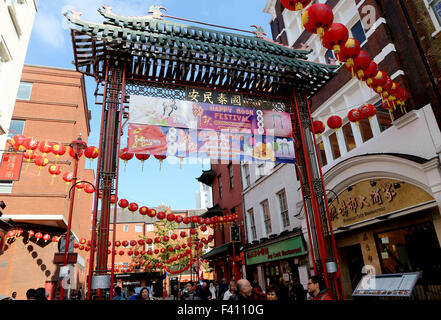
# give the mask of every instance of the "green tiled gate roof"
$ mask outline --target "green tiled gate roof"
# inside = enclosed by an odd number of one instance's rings
[[[307,61],[307,56],[311,51],[293,49],[258,37],[214,30],[159,19],[152,16],[134,17],[117,16],[107,10],[98,9],[104,18],[104,24],[93,23],[82,20],[78,14],[64,13],[68,20],[77,27],[72,32],[75,60],[78,70],[100,79],[104,78],[104,59],[109,56],[117,56],[129,62],[129,77],[154,81],[174,82],[184,84],[197,84],[213,88],[275,94],[290,94],[293,87],[306,89],[311,96],[334,75],[336,66]]]

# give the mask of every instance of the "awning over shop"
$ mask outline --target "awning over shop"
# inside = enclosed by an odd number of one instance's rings
[[[223,213],[223,209],[217,204],[212,207],[207,209],[207,211],[201,215],[200,216],[200,217],[205,218],[209,218],[220,215]]]
[[[210,169],[211,170],[202,170],[203,174],[199,177],[195,179],[199,181],[199,182],[203,183],[211,187],[213,179],[216,177],[216,173],[215,171]]]
[[[229,242],[213,249],[209,252],[203,255],[202,256],[203,259],[214,259],[224,255],[230,254],[231,256],[233,253],[233,243]],[[236,242],[234,243],[235,253],[236,255],[243,249],[240,243]]]

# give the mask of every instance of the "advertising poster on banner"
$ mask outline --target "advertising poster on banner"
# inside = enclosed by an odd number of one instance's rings
[[[292,163],[296,161],[292,135],[292,128],[289,114],[267,110],[258,110],[237,106],[215,105],[205,103],[165,99],[155,97],[131,96],[128,141],[128,151],[134,153],[143,153],[159,155],[176,156],[182,158],[205,158],[222,160],[245,161],[266,161]]]

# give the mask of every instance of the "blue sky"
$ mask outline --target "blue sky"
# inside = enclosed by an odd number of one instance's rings
[[[102,17],[96,10],[104,4],[111,6],[115,14],[127,16],[141,16],[147,14],[150,5],[160,5],[166,8],[167,15],[245,30],[254,30],[251,25],[263,26],[269,39],[271,38],[270,21],[270,15],[262,12],[268,0],[225,0],[221,1],[209,0],[124,0],[36,0],[39,10],[36,16],[25,62],[27,64],[40,65],[73,69],[73,54],[71,38],[68,24],[62,13],[72,8],[82,12],[82,19],[95,22],[102,22]],[[141,172],[141,162],[134,158],[125,165],[120,162],[119,198],[124,198],[142,205],[150,206],[167,205],[174,209],[192,209],[196,207],[196,193],[199,189],[199,184],[195,179],[205,170],[209,169],[209,161],[205,159],[204,164],[183,164],[181,169],[179,162],[170,163],[165,160],[160,171],[158,160],[151,158],[145,162],[144,168]],[[95,105],[93,93],[95,89],[95,81],[91,78],[86,76],[86,83],[89,108],[92,112],[91,131],[89,138],[89,145],[97,145],[99,137],[101,108]],[[121,140],[122,148],[128,144],[125,135]],[[92,167],[96,167],[95,160]]]

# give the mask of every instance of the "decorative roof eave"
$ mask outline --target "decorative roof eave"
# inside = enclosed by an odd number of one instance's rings
[[[202,170],[203,172],[200,177],[199,177],[195,179],[202,183],[203,183],[206,185],[211,187],[212,183],[213,180],[216,175],[215,171],[211,169],[209,170]]]
[[[217,204],[212,207],[207,209],[208,210],[204,213],[200,215],[200,217],[205,218],[210,218],[219,215],[223,214],[223,209],[218,205],[220,204]]]

